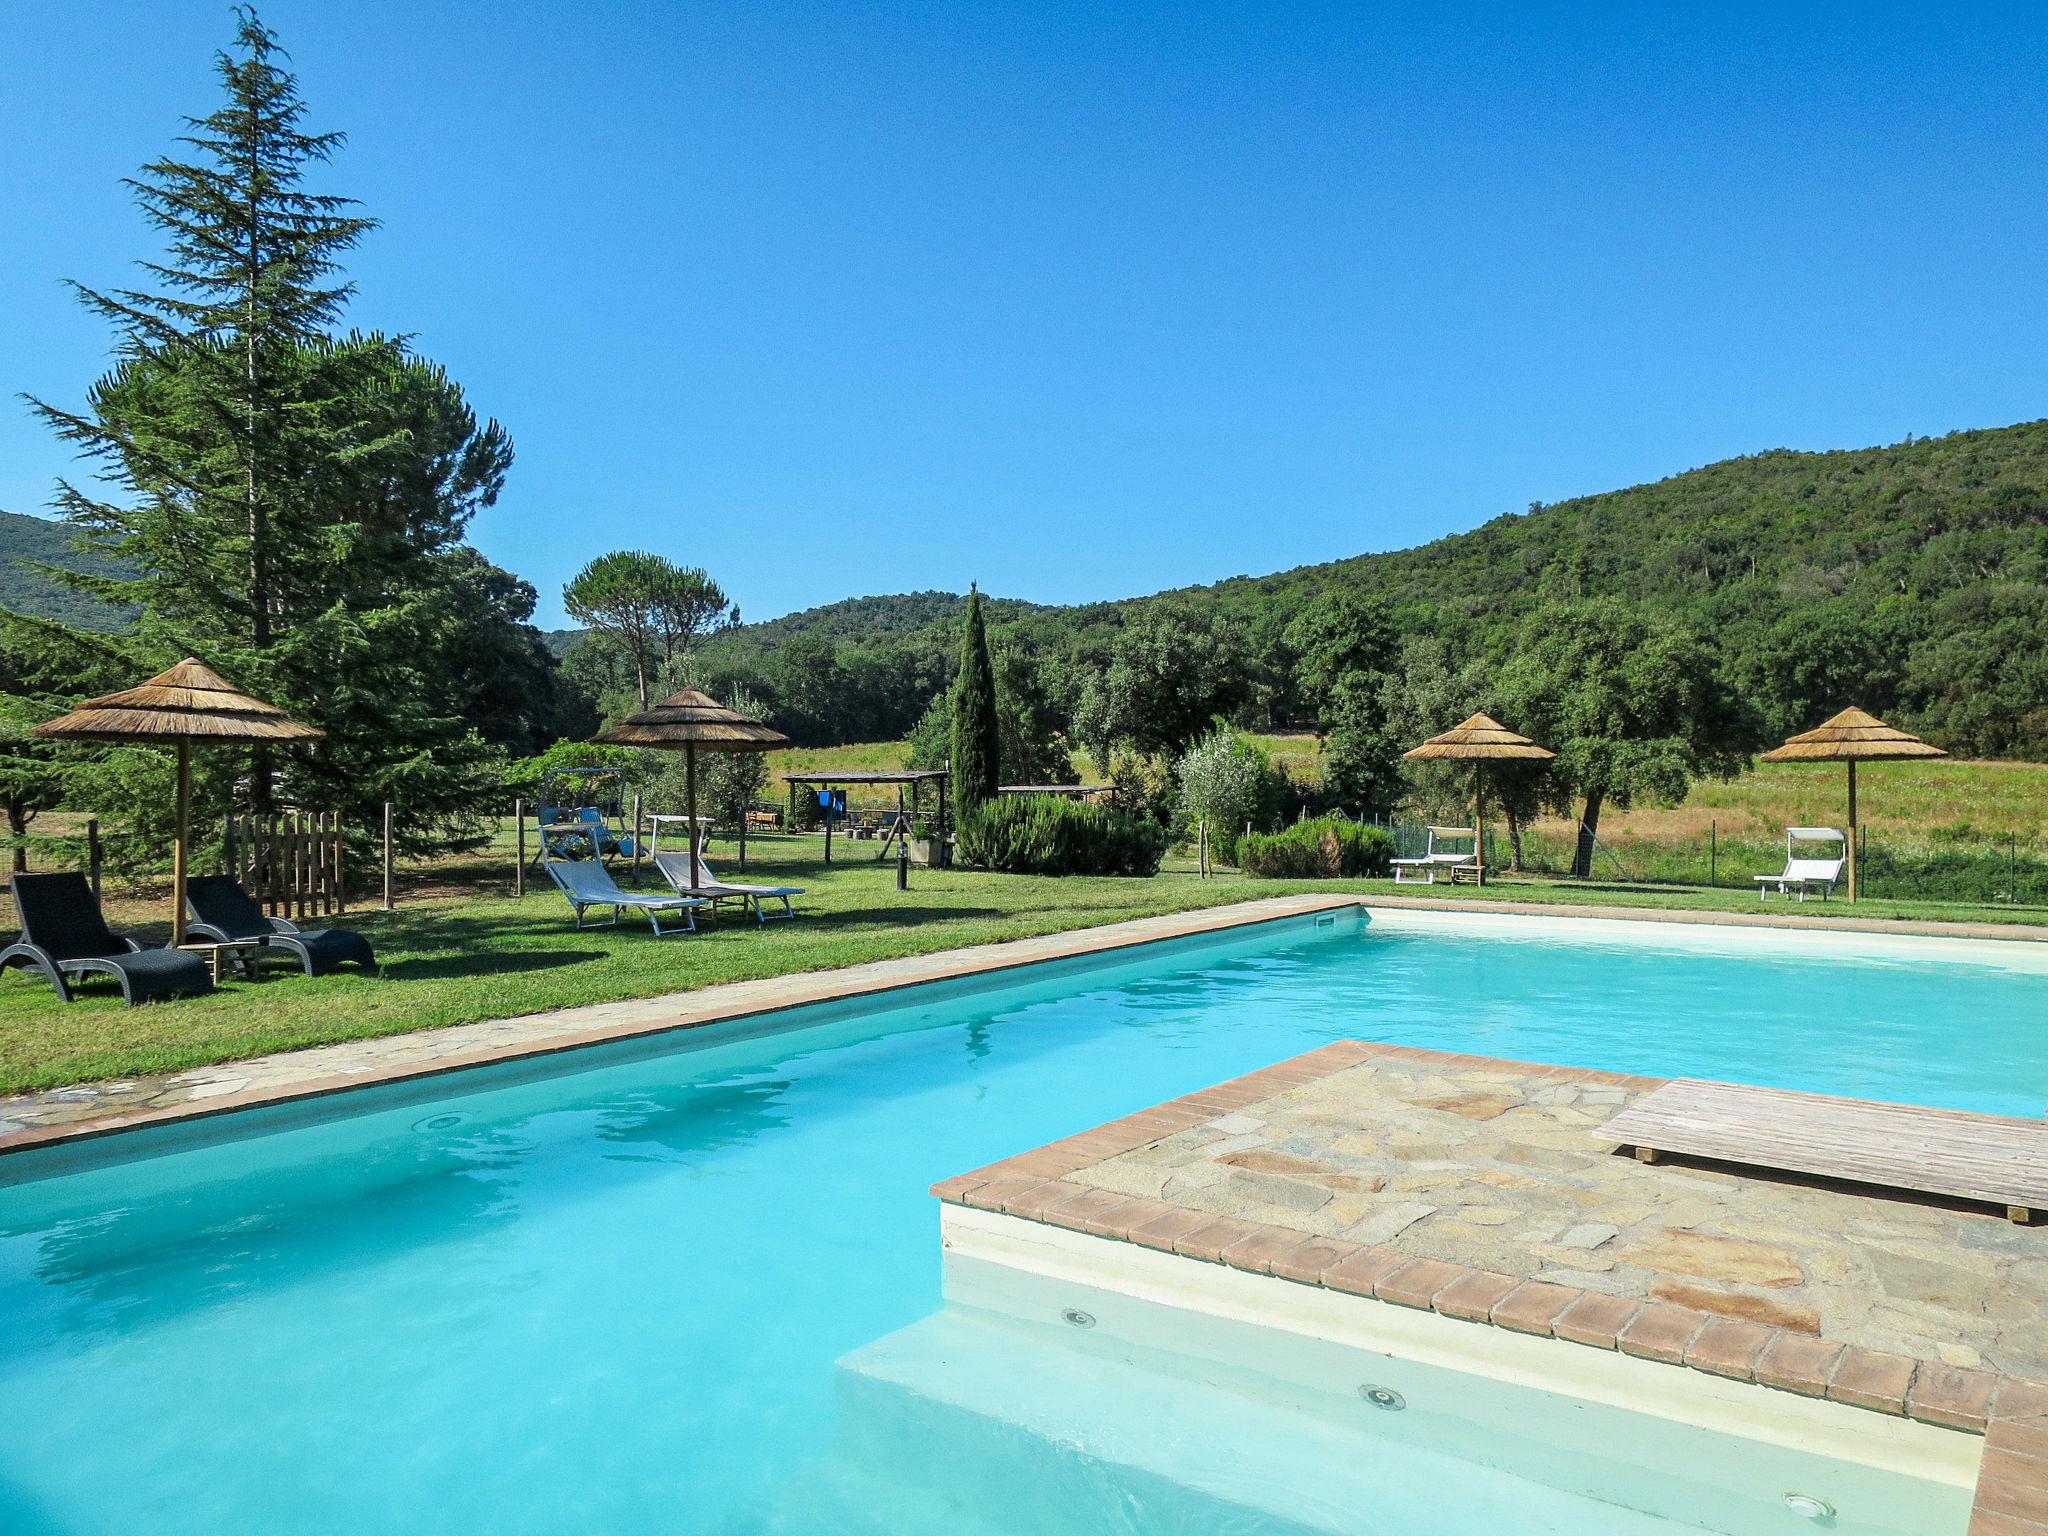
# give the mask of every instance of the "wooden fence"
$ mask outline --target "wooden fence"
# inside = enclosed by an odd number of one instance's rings
[[[272,916],[295,919],[336,914],[347,910],[339,814],[290,811],[264,818],[249,816],[227,817],[224,829],[224,866]]]

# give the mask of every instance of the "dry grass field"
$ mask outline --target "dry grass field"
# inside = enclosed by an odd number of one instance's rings
[[[2017,838],[2022,846],[2048,841],[2048,765],[2007,762],[1938,761],[1868,764],[1859,769],[1859,807],[1863,824],[1875,835],[1905,835],[1916,839]],[[1706,839],[1711,827],[1728,838],[1779,837],[1787,824],[1839,824],[1845,815],[1845,771],[1834,765],[1757,765],[1731,782],[1703,782],[1677,807],[1644,806],[1609,810],[1603,819],[1602,836],[1662,841]],[[907,744],[893,741],[820,749],[798,749],[771,755],[772,794],[782,794],[781,774],[837,769],[875,771],[904,766]],[[1253,735],[1250,740],[1297,779],[1315,780],[1320,768],[1319,743],[1309,735]],[[1084,779],[1095,778],[1092,766],[1079,757],[1075,765]],[[1539,824],[1540,833],[1562,834],[1569,824]]]

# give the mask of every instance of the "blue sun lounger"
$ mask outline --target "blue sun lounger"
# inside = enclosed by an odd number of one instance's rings
[[[681,851],[656,853],[652,858],[656,868],[680,896],[693,891],[715,906],[721,902],[732,902],[751,912],[760,923],[794,917],[793,898],[804,894],[804,888],[728,882],[718,879],[699,856],[696,867],[697,881],[693,887],[690,882],[690,855]],[[765,909],[764,902],[780,901],[782,908],[781,914],[772,914]]]
[[[614,926],[625,909],[645,910],[655,935],[666,936],[677,931],[696,932],[695,910],[709,906],[710,902],[695,898],[634,893],[622,890],[602,863],[596,860],[548,860],[543,867],[574,909],[577,929],[585,928],[584,912],[593,907],[612,907]],[[685,930],[663,929],[660,918],[663,913],[683,912],[686,921]]]

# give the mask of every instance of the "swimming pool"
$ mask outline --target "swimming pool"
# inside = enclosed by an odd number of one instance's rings
[[[1341,1037],[1357,1037],[1628,1071],[1693,1074],[2037,1116],[2048,1102],[2048,995],[2032,945],[1927,946],[1535,919],[1427,921],[1302,920],[702,1031],[0,1161],[0,1387],[0,1531],[885,1531],[893,1516],[827,1492],[842,1359],[937,1309],[939,1256],[931,1181]],[[998,1482],[981,1490],[981,1526],[1001,1532],[1010,1495]],[[1124,1506],[1106,1529],[1162,1529]],[[1453,1507],[1430,1536],[1479,1530]]]

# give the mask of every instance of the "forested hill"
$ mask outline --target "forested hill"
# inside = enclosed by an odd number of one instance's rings
[[[801,611],[745,628],[764,643],[775,644],[801,634],[832,640],[862,640],[907,634],[936,625],[950,625],[959,619],[966,605],[966,595],[928,590],[906,594],[853,598]],[[1009,619],[1040,610],[1042,606],[1012,599],[988,599],[985,610],[992,620]]]
[[[1540,506],[1407,551],[1363,556],[1258,579],[1240,578],[1197,591],[1224,600],[1258,602],[1297,586],[1339,578],[1381,595],[1390,603],[1492,611],[1502,604],[1525,607],[1553,597],[1609,594],[1733,618],[1855,599],[1873,607],[1888,595],[1933,598],[1983,583],[2039,584],[2048,572],[2048,421],[1866,449],[1817,453],[1779,450],[1717,463],[1647,485]]]
[[[113,571],[111,563],[80,554],[72,547],[70,531],[56,521],[0,511],[0,607],[88,629],[113,630],[125,626],[130,615],[66,587],[36,567],[46,565],[65,569]]]
[[[1093,666],[1137,616],[1165,608],[1226,624],[1244,639],[1246,664],[1272,677],[1288,670],[1284,626],[1318,592],[1345,585],[1376,599],[1403,633],[1431,633],[1468,655],[1546,604],[1611,595],[1686,624],[1715,645],[1729,674],[1773,724],[1805,718],[1847,694],[1973,754],[2048,754],[2048,421],[1866,449],[1816,453],[1773,451],[1717,463],[1647,485],[1537,507],[1425,545],[1121,601],[1072,607],[993,606],[993,633],[1038,656]],[[808,667],[824,666],[826,651],[877,676],[886,657],[906,674],[894,701],[826,732],[851,739],[892,733],[914,697],[929,698],[961,598],[947,593],[855,599],[739,630],[717,644],[719,665],[744,675],[796,641]],[[1284,681],[1259,691],[1271,724],[1300,723],[1305,712]]]
[[[890,640],[956,623],[966,606],[966,594],[926,590],[903,594],[849,598],[753,624],[741,624],[739,632],[745,643],[766,650],[801,636],[832,642],[869,643]],[[985,607],[993,622],[1034,612],[1057,611],[1021,600],[990,598]],[[559,655],[583,635],[581,630],[550,631],[546,638]]]
[[[1850,600],[1873,610],[1887,595],[1931,598],[2001,581],[2038,587],[2048,574],[2048,420],[1865,449],[1814,453],[1777,450],[1717,463],[1650,484],[1531,508],[1409,550],[1367,555],[1107,603],[1059,607],[996,599],[988,607],[992,623],[1036,614],[1052,624],[1112,621],[1122,612],[1161,602],[1216,606],[1248,617],[1277,602],[1289,607],[1335,580],[1376,594],[1395,610],[1444,609],[1491,616],[1561,597],[1611,594],[1737,622],[1758,615],[1828,609]],[[741,628],[741,636],[771,648],[799,634],[852,642],[892,640],[958,619],[965,594],[925,592],[853,598]]]
[[[1728,676],[1771,727],[1800,726],[1849,697],[1968,754],[2048,757],[2048,421],[1825,454],[1774,451],[1714,464],[1647,485],[1540,506],[1425,545],[1110,603],[1055,608],[999,598],[988,605],[992,634],[1033,671],[1055,717],[1067,714],[1087,676],[1103,667],[1120,634],[1146,613],[1175,612],[1217,629],[1217,646],[1254,681],[1243,717],[1261,725],[1303,725],[1311,712],[1294,687],[1285,626],[1319,592],[1346,586],[1371,597],[1402,633],[1432,635],[1469,660],[1545,605],[1609,595],[1686,625],[1713,645]],[[706,683],[745,682],[804,741],[897,738],[946,683],[962,595],[928,591],[845,600],[730,631],[705,646]],[[18,563],[77,561],[57,524],[0,513],[0,604],[91,623],[90,604]],[[559,653],[577,637],[550,635]]]

